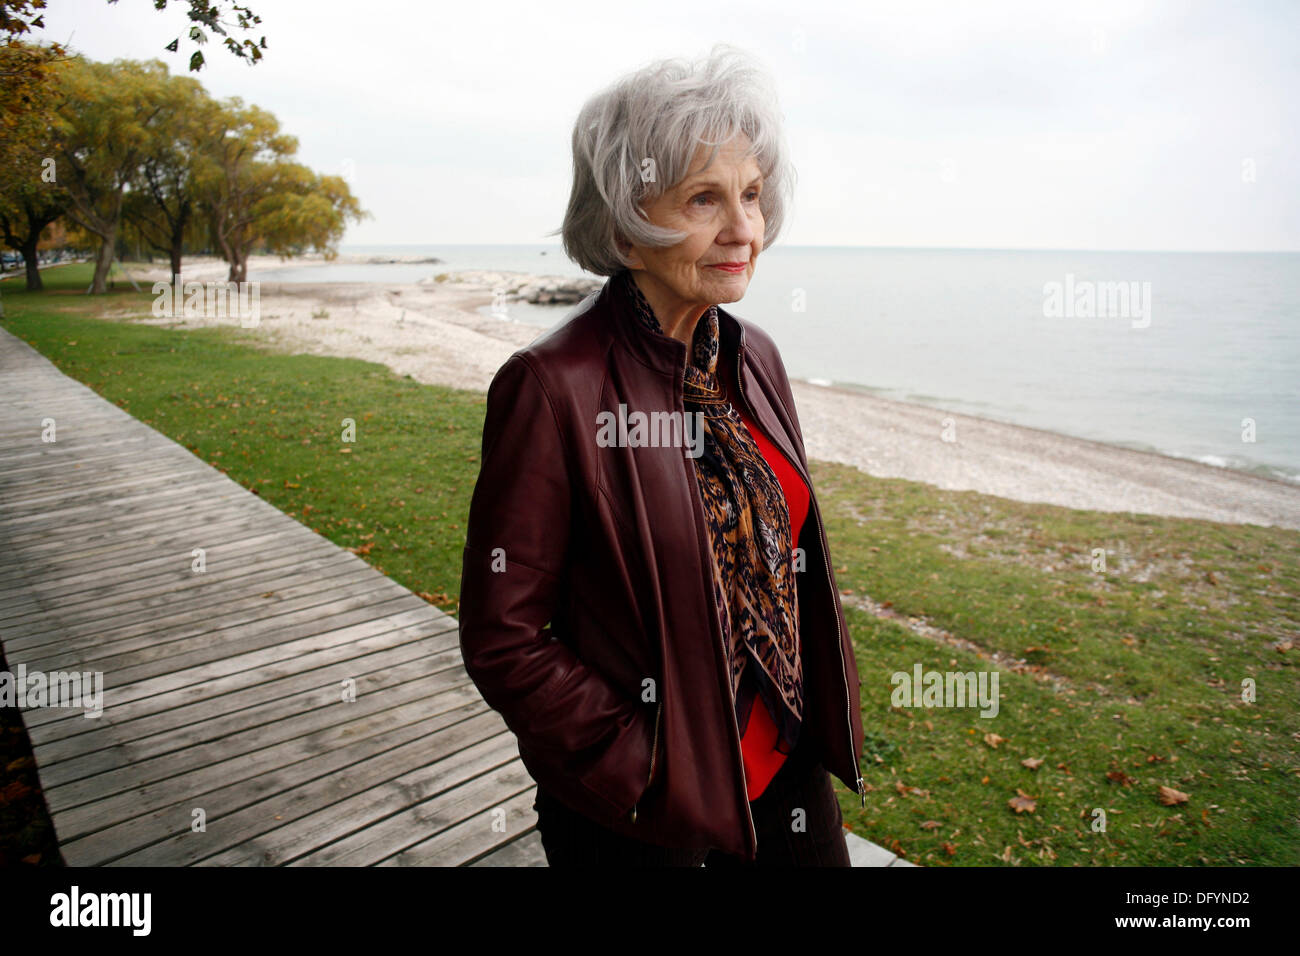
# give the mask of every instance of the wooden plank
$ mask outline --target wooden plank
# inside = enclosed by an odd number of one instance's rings
[[[296,693],[232,713],[228,697],[205,701],[201,707],[190,707],[190,722],[148,735],[140,722],[114,735],[112,747],[93,749],[94,741],[81,737],[63,740],[64,745],[81,744],[84,748],[72,758],[42,764],[42,785],[49,791],[96,775],[96,791],[106,792],[116,776],[126,782],[122,789],[153,779],[150,761],[158,761],[168,775],[205,763],[239,754],[360,717],[466,683],[459,651],[454,636],[447,636],[438,650],[377,672],[368,669],[370,663],[350,658],[351,669],[334,681],[323,681],[317,668],[313,682]],[[355,684],[356,701],[346,701],[343,697],[344,677]],[[75,794],[60,794],[61,806],[72,805]]]
[[[227,487],[158,489],[154,494],[115,499],[111,510],[98,503],[82,504],[76,499],[65,499],[57,510],[50,509],[15,520],[7,529],[7,537],[17,545],[43,542],[49,534],[77,541],[84,536],[134,526],[147,520],[151,523],[169,521],[174,518],[188,518],[177,523],[180,530],[200,523],[215,522],[230,516],[259,514],[267,521],[280,524],[292,519],[282,513],[273,516],[263,511],[250,510],[235,492],[249,492],[227,479]]]
[[[344,645],[429,619],[429,605],[410,595],[420,605],[404,611],[394,605],[409,603],[407,598],[362,608],[331,618],[307,612],[287,616],[303,619],[288,629],[243,627],[230,630],[251,636],[212,642],[205,646],[180,655],[150,661],[104,675],[105,714],[111,706],[115,715],[120,704],[152,697],[161,698],[156,709],[166,709],[169,702],[165,695],[168,691],[235,673],[246,672],[256,674],[268,664],[295,657],[326,646]],[[24,719],[30,730],[53,721],[83,719],[46,709],[25,710]],[[345,617],[352,622],[338,627]]]
[[[536,787],[520,759],[485,777],[472,781],[458,792],[453,791],[429,802],[430,806],[422,809],[425,829],[437,831],[433,835],[381,860],[374,860],[375,865],[395,866],[466,865],[500,844],[502,835],[514,836],[535,827],[537,813],[532,809]]]
[[[282,619],[290,613],[303,611],[340,598],[369,594],[376,600],[395,595],[391,584],[368,578],[358,580],[352,569],[335,567],[279,579],[273,591],[262,591],[266,578],[255,578],[246,584],[239,581],[224,597],[221,588],[210,587],[190,602],[157,605],[180,608],[169,614],[148,609],[128,608],[129,614],[108,619],[101,635],[95,635],[92,620],[81,626],[69,626],[61,643],[57,634],[30,639],[17,647],[19,656],[40,656],[46,663],[99,669],[106,658],[117,657],[153,646],[167,646],[178,650],[181,640],[194,639],[246,624],[254,627],[261,621],[272,627],[289,622]],[[156,635],[158,627],[167,627],[167,641],[160,641]]]
[[[252,847],[239,847],[208,862],[214,865],[230,865],[252,849],[273,864],[322,865],[370,865],[417,840],[437,826],[424,802],[443,798],[439,805],[447,815],[462,819],[489,805],[480,802],[501,791],[501,785],[493,776],[494,770],[517,761],[518,751],[513,736],[506,730],[485,739],[476,736],[460,746],[446,748],[447,756],[399,777],[392,778],[314,814],[290,827],[259,838]],[[311,827],[311,840],[298,839],[303,827]],[[306,844],[318,847],[310,852],[290,855]],[[466,791],[481,800],[467,799]]]
[[[34,649],[52,642],[52,634],[66,635],[60,646],[66,649],[78,648],[83,643],[65,638],[98,630],[105,636],[102,646],[110,642],[109,632],[136,622],[143,612],[157,621],[159,611],[180,606],[191,612],[204,608],[224,594],[229,601],[276,593],[314,579],[343,575],[358,580],[356,564],[338,551],[312,556],[303,555],[301,549],[281,551],[278,546],[262,560],[262,552],[255,551],[248,557],[220,555],[204,573],[173,567],[164,574],[142,572],[142,580],[125,582],[104,592],[97,588],[65,594],[58,591],[27,591],[28,602],[36,601],[41,609],[38,613],[10,614],[5,627],[25,635],[13,645],[19,649]],[[57,619],[52,619],[47,608],[58,606]],[[268,590],[268,583],[280,586]]]
[[[341,705],[326,705],[326,719],[337,718],[335,723],[316,721],[324,724],[284,740],[271,740],[265,747],[251,734],[238,742],[244,751],[232,754],[218,745],[202,746],[199,756],[211,758],[192,762],[193,756],[180,751],[124,766],[121,771],[99,774],[47,789],[46,794],[51,810],[60,813],[63,837],[82,835],[114,822],[130,819],[181,797],[195,797],[235,781],[251,779],[273,768],[317,756],[324,750],[380,728],[408,723],[426,717],[441,692],[458,705],[465,702],[462,695],[473,688],[465,682],[456,683],[455,675],[435,675],[428,683],[428,694],[385,708],[382,699],[357,708],[358,716],[348,716]],[[285,727],[285,734],[297,728]]]
[[[122,537],[117,526],[106,526],[111,533],[100,535],[90,533],[88,528],[80,534],[52,540],[48,537],[30,545],[16,545],[31,559],[25,563],[13,560],[0,565],[0,582],[9,587],[24,576],[28,579],[55,574],[66,576],[80,572],[79,565],[92,564],[98,568],[142,561],[165,550],[186,553],[185,545],[195,546],[196,528],[175,523],[155,531],[146,539],[130,539]],[[213,521],[209,519],[197,526],[202,534],[215,536],[238,535],[240,540],[271,542],[288,537],[279,529],[270,529],[255,516],[232,512],[230,517]],[[158,515],[150,515],[151,520],[160,520]],[[14,540],[9,538],[10,547],[16,546]]]
[[[400,649],[406,645],[456,632],[435,620],[375,635],[363,640],[326,647],[284,659],[255,670],[247,670],[192,684],[132,702],[118,704],[115,708],[113,726],[122,726],[131,721],[151,717],[165,719],[177,709],[197,703],[210,701],[239,691],[272,690],[280,686],[279,681],[295,678],[335,663],[363,662],[352,666],[361,667],[369,655],[385,650]],[[44,723],[30,728],[33,744],[38,740],[43,745],[92,732],[98,725],[91,721],[70,718]]]
[[[548,865],[540,835],[534,828],[524,836],[496,848],[468,865],[478,867],[544,867]]]
[[[24,715],[61,848],[70,865],[209,865],[325,862],[331,858],[486,865],[538,859],[536,841],[527,841],[532,791],[512,733],[482,699],[462,666],[458,622],[258,497],[183,448],[62,374],[26,344],[0,329],[0,399],[8,412],[0,423],[0,637],[11,665],[35,671],[96,671],[104,676],[104,717],[87,720],[81,708],[25,707]],[[59,424],[58,443],[41,443],[39,422],[49,416]],[[192,572],[190,551],[205,547],[208,571]],[[494,808],[506,810],[506,829],[482,826]],[[191,830],[194,808],[207,810],[207,832]],[[356,701],[340,700],[344,680],[355,681]]]
[[[156,813],[173,822],[153,828],[162,838],[151,844],[132,839],[138,848],[116,856],[114,863],[121,865],[191,865],[207,860],[240,844],[245,848],[234,855],[235,864],[274,865],[249,842],[290,826],[294,821],[362,792],[353,775],[372,782],[393,778],[435,758],[439,751],[436,734],[455,723],[477,719],[490,728],[490,710],[477,694],[464,689],[459,707],[367,738],[353,740],[308,760],[266,771],[250,783],[238,782],[202,795],[203,800],[220,811],[208,817],[219,822],[202,835],[190,832],[189,821],[195,798],[186,795]],[[317,845],[313,837],[293,835],[283,841],[294,855]]]
[[[277,549],[263,558],[259,551],[241,561],[237,557],[214,562],[205,573],[171,565],[163,572],[142,571],[140,581],[126,577],[120,585],[95,586],[92,580],[65,592],[58,589],[30,590],[5,606],[12,608],[4,624],[9,632],[23,634],[19,647],[35,647],[52,642],[49,633],[84,633],[96,625],[108,630],[128,625],[143,611],[152,613],[176,606],[182,601],[194,608],[203,606],[210,595],[224,589],[233,594],[266,594],[265,583],[283,581],[289,586],[314,576],[349,574],[356,578],[356,567],[336,553],[307,558],[292,550],[280,551],[278,545],[271,545]],[[51,620],[50,613],[57,607],[58,621]],[[102,616],[96,617],[96,608],[102,608]],[[294,561],[295,552],[301,560]]]
[[[455,631],[419,637],[404,644],[387,643],[379,650],[342,659],[311,661],[315,666],[218,694],[206,684],[204,688],[215,692],[187,702],[178,702],[165,712],[142,715],[108,725],[92,721],[93,726],[79,735],[48,738],[42,741],[43,772],[71,760],[90,760],[121,745],[130,746],[132,757],[156,756],[177,740],[191,746],[199,741],[199,735],[234,733],[252,721],[264,721],[279,713],[295,713],[301,696],[327,685],[338,686],[341,680],[396,667],[414,661],[423,661],[459,642]]]

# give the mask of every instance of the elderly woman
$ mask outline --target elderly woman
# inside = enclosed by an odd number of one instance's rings
[[[561,232],[566,253],[587,271],[609,277],[603,287],[501,367],[488,390],[480,475],[472,497],[461,583],[460,640],[467,672],[517,737],[521,759],[537,783],[538,830],[550,865],[849,865],[840,809],[828,772],[862,795],[859,681],[787,375],[774,342],[763,330],[719,306],[743,298],[759,255],[780,232],[792,178],[773,96],[761,73],[733,49],[717,46],[703,65],[659,62],[616,83],[584,105],[573,131],[574,184]]]

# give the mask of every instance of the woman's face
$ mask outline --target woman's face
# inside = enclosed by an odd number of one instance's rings
[[[742,133],[720,148],[707,170],[703,169],[710,147],[699,146],[688,175],[674,187],[642,207],[653,224],[688,233],[686,238],[672,247],[624,246],[635,268],[643,268],[663,296],[682,309],[703,308],[713,304],[738,301],[744,296],[763,244],[764,224],[759,201],[763,184],[756,158],[740,158],[749,141]],[[718,268],[716,264],[733,264],[740,267],[733,270]]]

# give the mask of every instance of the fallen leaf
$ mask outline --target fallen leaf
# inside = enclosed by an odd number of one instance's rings
[[[1158,789],[1158,799],[1164,805],[1171,806],[1187,802],[1189,798],[1188,794],[1181,792],[1169,787],[1161,785]]]
[[[1005,738],[1002,737],[993,732],[989,732],[984,735],[983,739],[986,744],[995,750],[1000,743],[1005,742]]]
[[[1016,797],[1011,798],[1008,802],[1008,806],[1017,813],[1026,812],[1034,812],[1036,808],[1036,800],[1018,789]]]
[[[1032,770],[1036,770],[1043,762],[1043,760],[1038,758],[1027,758],[1021,761],[1022,765]]]

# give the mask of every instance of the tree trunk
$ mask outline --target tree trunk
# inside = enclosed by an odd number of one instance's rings
[[[228,276],[228,282],[232,281],[236,281],[239,257],[237,249],[237,243],[231,241],[225,234],[219,234],[218,238],[221,246],[223,258],[229,263]]]
[[[182,202],[177,216],[173,219],[169,254],[171,265],[171,275],[178,278],[181,271],[183,246],[186,227],[192,215],[192,207],[189,199]]]
[[[96,256],[95,270],[90,292],[94,294],[106,294],[108,290],[107,285],[107,277],[109,273],[114,255],[116,235],[101,238],[101,243]]]
[[[247,278],[247,252],[236,245],[231,247],[232,253],[228,278],[228,282],[245,282]]]
[[[35,232],[29,232],[28,236],[22,244],[21,253],[24,258],[26,274],[26,291],[43,291],[43,281],[40,273],[37,255],[37,249],[40,234],[39,230]]]

